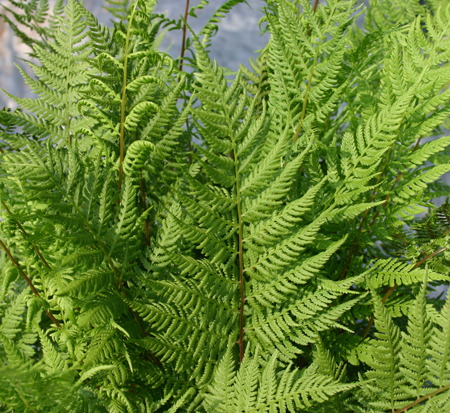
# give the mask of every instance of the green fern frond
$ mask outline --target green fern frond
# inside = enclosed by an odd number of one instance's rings
[[[449,381],[450,377],[449,361],[450,351],[450,339],[449,310],[449,298],[448,296],[445,304],[438,319],[437,324],[440,328],[434,328],[431,337],[431,348],[427,353],[433,357],[429,360],[427,360],[427,366],[433,377],[428,379],[439,388],[447,387],[450,385]]]
[[[318,374],[313,370],[299,372],[289,367],[281,372],[277,362],[277,352],[273,354],[267,364],[261,366],[258,351],[250,358],[247,352],[236,375],[234,367],[234,361],[229,347],[217,368],[215,379],[207,389],[205,396],[204,405],[208,413],[219,412],[253,412],[267,410],[276,412],[293,411],[319,405],[338,393],[350,389],[352,385],[339,384],[326,376]]]
[[[450,8],[444,0],[415,1],[373,0],[366,11],[364,31],[353,23],[362,12],[352,1],[332,0],[312,5],[309,0],[268,0],[263,20],[272,37],[252,65],[235,73],[211,61],[208,50],[218,22],[242,0],[224,0],[200,34],[191,33],[183,47],[183,62],[158,51],[163,34],[189,27],[182,17],[175,21],[154,13],[156,0],[108,0],[115,26],[107,29],[76,0],[57,1],[51,18],[46,0],[10,0],[20,8],[8,17],[11,27],[28,42],[20,27],[29,27],[40,36],[31,54],[40,61],[29,64],[35,75],[19,70],[37,99],[15,98],[19,110],[0,110],[0,236],[5,252],[0,254],[0,410],[60,412],[316,412],[347,411],[381,413],[448,411],[450,403],[449,298],[427,296],[438,286],[448,281],[450,214],[448,201],[436,209],[430,201],[448,193],[448,186],[437,179],[449,169],[446,129],[450,112],[449,65]],[[203,0],[191,8],[189,19],[211,2]],[[49,30],[35,24],[50,21]]]
[[[399,403],[405,399],[406,395],[402,389],[402,386],[405,380],[399,368],[401,347],[400,340],[400,329],[394,324],[390,315],[384,307],[378,297],[376,292],[372,290],[372,297],[374,301],[375,311],[375,324],[378,331],[375,335],[377,339],[377,351],[371,354],[373,359],[369,364],[372,370],[366,373],[368,379],[374,379],[376,380],[368,385],[372,392],[378,395],[377,400],[369,403],[375,407],[395,410]]]
[[[428,373],[426,365],[426,357],[429,350],[429,346],[432,330],[432,325],[431,320],[426,310],[426,299],[427,277],[424,277],[424,282],[414,304],[411,308],[409,319],[407,334],[402,333],[402,361],[406,368],[400,368],[406,379],[412,387],[411,396],[419,399],[423,394],[424,384],[427,379]],[[409,387],[404,387],[407,392]]]
[[[407,285],[416,284],[423,280],[425,275],[425,270],[414,266],[416,265],[405,263],[395,259],[391,260],[378,260],[371,268],[371,274],[370,279],[372,284],[376,289],[382,286]],[[428,281],[446,281],[447,277],[441,274],[431,270],[428,270]]]
[[[0,328],[0,334],[7,339],[11,340],[15,338],[17,334],[21,331],[20,325],[23,321],[23,315],[25,311],[26,306],[26,302],[29,294],[28,290],[24,290],[14,298],[11,304],[2,315],[2,318]]]

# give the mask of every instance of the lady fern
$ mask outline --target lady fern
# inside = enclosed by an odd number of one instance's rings
[[[450,398],[450,298],[427,298],[433,287],[448,282],[448,238],[450,215],[448,202],[436,209],[430,200],[449,193],[446,185],[436,180],[450,169],[447,135],[423,144],[425,138],[443,134],[449,115],[450,8],[445,1],[373,1],[366,11],[345,0],[311,4],[306,0],[267,0],[262,21],[272,36],[250,69],[243,66],[233,75],[210,58],[208,50],[218,23],[240,0],[225,1],[199,33],[192,32],[186,19],[210,4],[203,0],[181,19],[172,21],[153,12],[157,0],[107,1],[109,10],[116,19],[113,30],[103,26],[76,0],[57,3],[48,31],[37,26],[48,13],[47,2],[16,2],[21,11],[6,20],[32,49],[41,64],[29,63],[36,77],[21,72],[37,99],[14,98],[19,108],[0,111],[1,243],[0,405],[5,411],[132,412],[362,412],[447,411]],[[179,60],[157,50],[161,32],[183,28],[191,31]],[[37,42],[20,31],[21,21],[40,38]],[[361,13],[366,18],[362,31],[354,23]]]

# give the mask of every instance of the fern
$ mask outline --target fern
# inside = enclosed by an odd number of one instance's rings
[[[448,362],[445,358],[448,352],[446,335],[448,320],[444,321],[447,309],[443,309],[434,322],[428,313],[426,304],[427,278],[425,277],[422,287],[414,302],[409,308],[409,318],[406,332],[402,332],[400,341],[400,330],[398,326],[394,325],[391,317],[381,303],[378,297],[374,296],[376,311],[376,325],[380,332],[377,336],[378,340],[370,345],[370,350],[373,360],[368,364],[373,368],[365,374],[374,382],[367,382],[364,397],[367,406],[372,406],[377,411],[384,411],[390,409],[397,412],[410,411],[427,411],[434,408],[445,409],[448,404],[450,385],[448,377]]]
[[[448,283],[449,203],[435,208],[431,200],[448,193],[448,186],[437,180],[450,169],[448,157],[449,75],[450,7],[444,1],[410,2],[376,0],[365,10],[345,0],[311,4],[306,0],[267,0],[262,22],[272,37],[255,62],[233,74],[210,59],[209,50],[221,19],[241,0],[223,1],[200,32],[190,30],[190,19],[210,3],[204,0],[191,8],[185,19],[171,20],[154,12],[156,0],[107,1],[106,8],[113,18],[114,28],[105,27],[76,0],[57,2],[51,16],[46,1],[12,1],[19,9],[5,19],[24,42],[32,47],[34,77],[19,69],[37,99],[13,98],[20,108],[0,111],[0,245],[4,253],[0,254],[0,409],[7,411],[92,412],[410,412],[448,411],[450,401],[450,298],[428,296],[438,285]],[[163,33],[185,27],[190,33],[177,60],[158,50]],[[364,13],[364,30],[355,26],[355,18]],[[21,24],[36,34],[25,34]]]
[[[209,387],[205,396],[205,404],[207,412],[247,412],[260,411],[266,409],[272,409],[276,406],[282,411],[293,411],[306,408],[312,405],[312,401],[317,402],[324,402],[338,392],[351,389],[353,385],[334,383],[329,376],[322,376],[316,372],[314,368],[307,369],[303,374],[293,371],[289,372],[285,370],[282,374],[277,374],[277,353],[273,354],[261,374],[258,362],[259,355],[257,350],[251,361],[248,356],[243,359],[238,371],[236,372],[231,353],[228,349],[217,368],[216,378]]]
[[[2,5],[3,9],[9,13],[1,14],[0,15],[4,21],[6,21],[13,31],[16,36],[20,38],[22,42],[31,48],[36,45],[43,49],[49,50],[49,43],[55,40],[56,31],[59,24],[58,18],[63,13],[62,0],[55,1],[51,15],[49,12],[49,4],[48,0],[33,1],[13,0],[8,2],[13,8]],[[30,57],[38,57],[34,50],[30,52]],[[48,23],[49,29],[43,27],[45,23]],[[36,35],[32,34],[34,31]]]

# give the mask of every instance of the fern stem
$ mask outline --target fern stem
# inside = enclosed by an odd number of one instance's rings
[[[188,17],[189,8],[190,0],[186,0],[186,7],[185,12],[183,29],[182,46],[180,58],[180,62],[179,71],[181,72],[183,68],[184,57],[186,48],[186,40],[187,26],[186,24]],[[189,154],[189,163],[192,164],[192,145],[191,141],[188,142]],[[187,105],[186,90],[183,91],[184,107],[188,106]],[[186,126],[188,130],[189,128],[189,122],[187,118],[186,119]]]
[[[140,186],[141,194],[143,205],[144,212],[148,211],[147,210],[146,205],[146,197],[144,183],[143,179],[141,176],[140,182]],[[149,245],[150,245],[149,240],[149,236],[148,219],[146,218],[144,223],[145,227],[145,232],[146,244]]]
[[[43,263],[48,269],[52,270],[52,269],[41,253],[39,249],[32,243],[31,244],[32,246],[39,257]],[[19,221],[18,221],[13,218],[14,221],[17,225],[26,238],[28,238],[28,234]],[[8,213],[8,214],[12,215],[12,213],[7,206],[4,201],[2,201],[2,205]]]
[[[293,141],[294,144],[298,138],[306,112],[307,101],[308,99],[311,86],[312,79],[316,64],[318,56],[318,52],[317,50],[315,57],[313,65],[309,76],[307,89],[305,93],[305,99],[304,97],[302,112],[298,127],[297,127]]]
[[[240,358],[240,362],[242,362],[244,355],[244,344],[243,340],[244,332],[244,313],[245,295],[244,274],[243,251],[243,226],[241,208],[240,190],[239,179],[239,174],[236,147],[233,140],[233,150],[235,162],[236,184],[239,227],[238,253],[239,255],[239,273],[240,295],[241,303],[240,310],[239,333],[239,342]]]
[[[35,296],[41,298],[39,293],[34,286],[30,278],[27,276],[18,263],[14,258],[11,253],[7,246],[5,245],[1,239],[0,240],[0,245],[3,249],[10,260],[13,264],[19,271],[22,276],[31,289]],[[61,326],[54,316],[53,315],[50,310],[45,310],[45,311],[54,324],[59,328],[61,328]]]
[[[434,252],[431,254],[427,256],[417,263],[415,265],[413,268],[414,269],[418,267],[429,259],[443,252],[448,248],[444,247],[439,250]]]
[[[240,282],[241,302],[240,312],[239,335],[239,340],[240,358],[240,362],[242,362],[244,355],[244,345],[243,341],[244,329],[244,307],[245,301],[244,280],[243,271],[242,248],[242,235],[240,235],[239,244],[239,257],[240,273],[240,277],[239,284]],[[241,234],[241,227],[240,232]]]
[[[316,12],[319,2],[319,0],[315,0],[314,6],[313,7],[313,11]],[[300,0],[299,0],[298,5],[298,13],[300,16]],[[312,35],[311,34],[312,29],[310,28],[308,32],[308,36]]]
[[[238,224],[239,232],[238,239],[239,271],[240,299],[241,303],[240,304],[239,333],[239,339],[238,341],[240,353],[240,362],[242,362],[244,355],[244,342],[243,338],[244,334],[244,319],[245,291],[244,269],[243,256],[243,224],[241,206],[239,172],[239,168],[236,144],[233,138],[232,140],[233,146],[233,152],[230,154],[235,163],[236,194],[238,214]]]
[[[186,22],[188,18],[189,6],[190,0],[186,0],[186,6],[184,20],[183,30],[182,47],[181,51],[180,62],[179,71],[181,72],[183,68],[183,62],[185,53],[186,43],[186,37],[187,29]]]
[[[119,182],[119,192],[122,186],[123,174],[124,150],[124,136],[125,132],[124,127],[125,121],[126,99],[127,77],[128,56],[129,42],[134,15],[136,11],[137,6],[137,2],[135,2],[130,18],[129,24],[127,30],[126,42],[125,46],[124,55],[123,81],[122,93],[121,112],[120,138],[120,159]]]
[[[71,147],[70,123],[69,101],[69,85],[70,63],[70,54],[69,54],[67,71],[66,78],[65,103],[65,107],[67,138],[68,146]],[[72,44],[70,44],[70,51],[72,48]],[[71,37],[71,41],[72,43],[72,39]]]
[[[418,404],[423,402],[445,391],[450,389],[450,385],[446,385],[448,386],[443,387],[428,395],[424,396],[421,398],[402,408],[393,412],[394,413],[399,413],[406,412],[411,408]]]
[[[144,180],[142,176],[142,168],[140,168],[140,188],[141,196],[143,204],[143,209],[145,213],[147,211],[146,202],[146,196],[145,189]],[[148,220],[146,217],[144,224],[145,236],[147,246],[148,245],[150,245],[149,240],[149,227]],[[136,141],[137,139],[136,132],[134,132],[134,140]]]
[[[314,12],[316,12],[319,2],[319,0],[315,0],[315,3],[313,8]]]

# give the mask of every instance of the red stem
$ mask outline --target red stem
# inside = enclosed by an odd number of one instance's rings
[[[187,31],[186,23],[185,24],[184,22],[183,29],[183,33],[182,48],[181,53],[180,64],[179,69],[181,73],[183,66],[183,61],[185,52],[186,38],[186,29]],[[187,0],[186,3],[185,16],[184,18],[185,22],[187,21],[189,9],[189,6],[190,0]]]
[[[450,384],[446,386],[441,388],[430,394],[418,399],[410,404],[398,410],[393,412],[394,413],[399,413],[406,412],[411,408],[418,404],[423,402],[428,399],[430,399],[434,396],[447,390],[450,389]]]
[[[179,70],[182,71],[186,45],[186,33],[187,29],[186,22],[188,18],[189,6],[190,0],[187,0],[186,3],[185,15],[184,18],[185,22],[183,26],[183,31],[182,48],[181,53]],[[191,142],[190,140],[188,144],[189,152],[189,163],[192,164],[192,147]],[[185,92],[183,93],[184,101],[184,105],[186,108],[186,105],[187,101]],[[186,124],[188,130],[189,128],[189,124],[188,119],[186,119]]]
[[[244,334],[244,316],[245,294],[244,281],[244,277],[242,269],[242,260],[241,258],[243,253],[242,244],[242,239],[240,236],[239,242],[240,246],[239,249],[240,271],[240,286],[241,300],[240,313],[239,334],[239,338],[240,360],[241,364],[244,357],[244,344],[243,340]]]
[[[35,296],[40,298],[40,295],[34,286],[31,280],[24,272],[20,266],[14,258],[11,253],[7,246],[5,245],[1,239],[0,240],[0,245],[4,250],[8,257],[16,268],[18,269],[20,273],[27,283],[31,289]],[[54,316],[53,315],[50,310],[45,310],[49,317],[55,325],[59,328],[61,328],[61,326]]]
[[[316,12],[319,2],[319,0],[315,0],[315,3],[313,8],[314,12]]]
[[[319,0],[315,0],[315,3],[313,7],[313,11],[316,12],[319,2]],[[309,37],[311,34],[312,29],[309,29],[308,34]],[[300,12],[300,2],[299,4],[299,14]]]
[[[39,257],[42,261],[45,266],[49,269],[52,270],[52,269],[41,253],[39,249],[32,243],[31,244],[32,246]],[[28,234],[21,224],[16,220],[13,218],[15,223],[16,223],[21,231],[25,236],[26,237],[28,237]],[[2,205],[10,215],[12,215],[11,211],[9,209],[6,204],[2,201]]]

